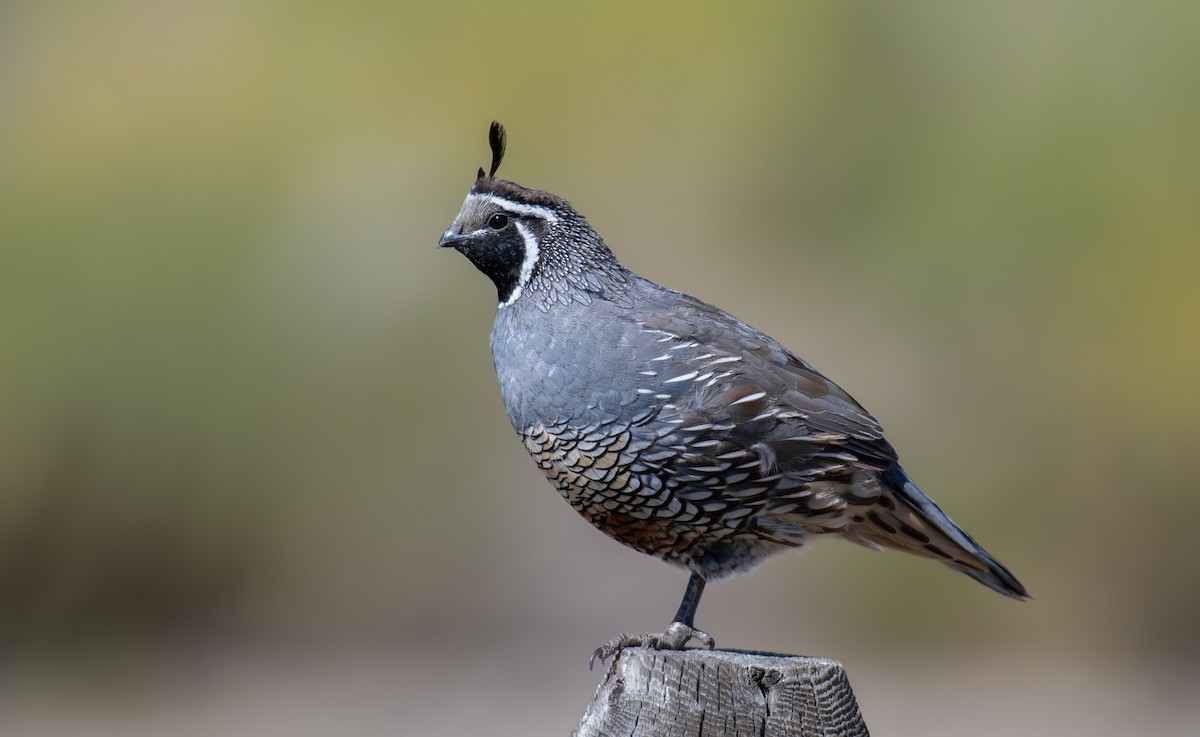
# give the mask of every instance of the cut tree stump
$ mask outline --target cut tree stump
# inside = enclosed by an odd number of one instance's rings
[[[838,661],[808,657],[715,650],[656,651],[643,648],[627,648],[615,660],[576,729],[573,737],[865,737],[869,735],[843,667]]]

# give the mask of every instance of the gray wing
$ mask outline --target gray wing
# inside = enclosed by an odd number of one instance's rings
[[[780,461],[802,462],[808,454],[835,447],[865,467],[886,471],[897,459],[895,451],[885,439],[881,425],[848,393],[768,336],[715,307],[685,295],[677,295],[686,303],[679,308],[641,317],[639,329],[662,340],[643,352],[641,363],[655,364],[655,359],[670,353],[672,359],[661,361],[672,369],[689,369],[673,377],[659,375],[661,383],[696,370],[695,378],[675,382],[682,391],[671,392],[687,410],[717,422],[736,424],[724,434],[750,444],[767,441],[774,448]]]
[[[710,305],[677,293],[678,305],[637,316],[633,328],[652,337],[638,352],[637,362],[655,373],[659,423],[650,471],[666,477],[669,489],[683,500],[698,504],[716,520],[733,528],[755,527],[755,533],[783,544],[801,544],[807,532],[842,532],[882,495],[879,473],[895,464],[896,455],[878,422],[846,392],[768,336]]]
[[[940,561],[1011,597],[1022,598],[1027,594],[1013,576],[945,515],[902,471],[879,423],[842,389],[769,337],[704,302],[679,294],[684,308],[667,310],[643,320],[639,329],[654,331],[682,357],[679,363],[664,361],[675,375],[662,378],[661,385],[690,384],[662,408],[677,413],[674,430],[658,438],[657,446],[675,452],[659,470],[676,496],[701,503],[713,523],[709,540],[721,535],[734,540],[747,534],[782,545],[803,545],[811,533],[831,533],[872,548],[889,547]],[[717,573],[753,565],[754,553],[744,561],[716,560]]]

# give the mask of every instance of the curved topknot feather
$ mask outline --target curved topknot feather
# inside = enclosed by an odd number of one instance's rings
[[[493,121],[490,126],[489,133],[489,143],[492,154],[492,159],[490,169],[488,173],[489,178],[493,178],[501,163],[505,152],[506,144],[506,133],[503,125],[496,121]]]

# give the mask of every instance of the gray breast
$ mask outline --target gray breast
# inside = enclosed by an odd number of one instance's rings
[[[647,324],[655,312],[653,301],[643,301],[634,309],[597,299],[587,303],[558,304],[547,310],[519,303],[498,310],[492,334],[492,348],[496,372],[510,420],[519,432],[535,424],[581,427],[631,419],[654,407],[699,389],[702,364],[695,359],[705,353],[699,343]],[[720,372],[711,372],[705,379],[711,379]]]

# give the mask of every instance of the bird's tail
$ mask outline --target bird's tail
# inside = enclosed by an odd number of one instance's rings
[[[1015,576],[977,543],[951,519],[897,465],[883,475],[883,493],[855,532],[864,544],[892,548],[940,561],[949,567],[966,574],[1001,594],[1017,599],[1026,599],[1030,596]]]

